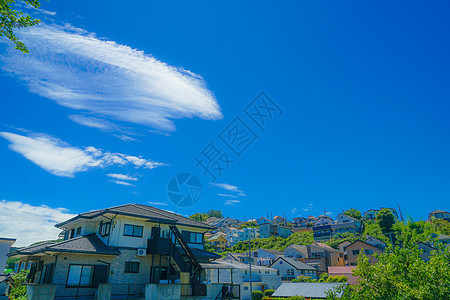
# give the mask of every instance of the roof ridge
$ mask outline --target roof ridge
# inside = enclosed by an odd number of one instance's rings
[[[166,216],[158,212],[154,212],[144,207],[147,205],[143,205],[134,203],[135,204],[129,204],[129,205],[142,209],[146,211],[152,212],[162,216],[166,218],[172,219],[176,221],[178,220],[176,219],[175,218]],[[149,207],[150,207],[154,209],[158,210],[160,210],[156,208],[151,206],[146,206]],[[145,206],[143,207],[140,206]]]

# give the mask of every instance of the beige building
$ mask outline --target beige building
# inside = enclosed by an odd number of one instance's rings
[[[378,259],[377,259],[372,255],[377,252],[381,254],[382,250],[361,240],[358,240],[354,242],[345,247],[345,251],[347,252],[348,260],[348,265],[352,266],[357,265],[357,260],[360,253],[363,252],[369,259],[370,263],[374,264],[378,262]]]

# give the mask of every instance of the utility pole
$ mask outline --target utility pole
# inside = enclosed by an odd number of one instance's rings
[[[249,266],[250,282],[250,295],[252,295],[252,277],[251,260],[251,243],[250,234],[248,239],[249,253]]]

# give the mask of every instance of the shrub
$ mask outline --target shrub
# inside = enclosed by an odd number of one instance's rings
[[[28,271],[24,270],[23,270],[16,274],[12,276],[11,275],[12,281],[10,284],[10,286],[9,299],[20,300],[26,300],[27,298],[26,291],[26,287],[24,284],[26,281],[28,275]]]
[[[268,297],[272,296],[272,294],[276,291],[273,289],[266,289],[264,292],[264,296],[270,296]]]
[[[254,290],[256,291],[252,291],[252,300],[262,300],[262,299],[264,296],[263,292],[258,290]]]

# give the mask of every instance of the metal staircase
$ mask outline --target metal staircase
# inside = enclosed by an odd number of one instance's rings
[[[197,259],[192,252],[192,251],[186,242],[183,238],[180,232],[176,226],[174,225],[170,225],[170,229],[181,247],[186,254],[191,264],[191,279],[196,283],[200,283],[200,277],[202,268],[200,264]]]

